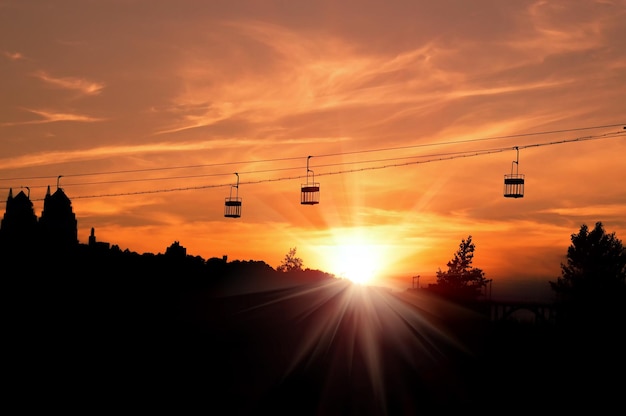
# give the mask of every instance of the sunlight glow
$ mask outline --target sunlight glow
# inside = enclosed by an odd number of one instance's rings
[[[333,253],[331,270],[334,270],[338,277],[348,279],[354,283],[363,284],[370,284],[377,276],[381,270],[383,262],[381,250],[376,245],[357,243],[338,245]]]
[[[399,236],[402,231],[395,227],[383,226],[353,226],[349,227],[333,226],[329,232],[319,234],[313,244],[309,243],[312,248],[312,253],[307,253],[305,258],[315,267],[356,284],[372,286],[389,286],[387,278],[397,272],[397,263],[407,256],[407,249],[414,251],[412,246],[406,247],[395,242],[402,240]],[[332,224],[332,219],[327,222]]]

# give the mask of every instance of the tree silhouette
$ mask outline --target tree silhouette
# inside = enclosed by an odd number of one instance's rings
[[[289,250],[282,262],[277,268],[277,271],[284,272],[298,271],[302,271],[303,261],[302,259],[296,256],[296,247]]]
[[[567,306],[570,317],[577,312],[588,317],[597,312],[606,314],[608,308],[613,308],[626,302],[626,250],[614,233],[606,233],[601,222],[596,222],[594,229],[590,231],[586,224],[582,225],[578,234],[571,234],[571,240],[572,244],[568,247],[566,264],[561,263],[562,275],[555,281],[549,281],[552,290],[557,294],[560,303]]]
[[[454,253],[454,258],[447,263],[448,270],[444,272],[440,268],[437,272],[437,283],[433,285],[429,285],[429,289],[447,297],[458,300],[475,300],[479,298],[483,292],[483,290],[491,280],[484,277],[485,274],[482,269],[474,268],[472,264],[475,249],[475,245],[472,241],[471,234],[466,240],[464,238],[460,243],[458,251]]]

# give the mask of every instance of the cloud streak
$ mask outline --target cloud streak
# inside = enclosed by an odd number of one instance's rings
[[[85,95],[97,95],[101,93],[105,86],[103,83],[95,82],[80,78],[70,77],[54,77],[43,71],[39,71],[32,75],[38,79],[51,86],[72,91],[77,91]]]
[[[104,119],[95,117],[78,114],[68,113],[61,113],[52,111],[29,109],[25,109],[23,110],[38,115],[41,119],[35,120],[2,123],[1,125],[7,127],[24,125],[41,124],[61,122],[65,121],[74,122],[83,122],[87,123],[104,121]]]

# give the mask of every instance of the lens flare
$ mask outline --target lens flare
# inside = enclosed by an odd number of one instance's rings
[[[348,397],[358,397],[358,401],[348,403],[360,414],[383,414],[389,403],[402,395],[401,401],[414,400],[428,396],[433,385],[454,382],[452,376],[444,370],[449,367],[450,356],[466,353],[462,344],[441,325],[437,317],[441,315],[441,305],[431,304],[429,299],[414,295],[399,295],[387,289],[356,284],[344,279],[331,279],[331,281],[287,289],[264,297],[262,303],[246,309],[245,314],[254,331],[260,331],[258,341],[254,347],[256,361],[279,363],[271,370],[280,385],[316,386],[316,392],[306,392],[315,398],[320,412],[331,409]],[[268,341],[271,346],[263,347]]]

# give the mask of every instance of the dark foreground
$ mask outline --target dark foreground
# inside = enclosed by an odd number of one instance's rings
[[[361,287],[336,279],[248,293],[219,291],[206,287],[175,287],[165,284],[135,287],[109,283],[21,282],[4,290],[5,315],[3,365],[5,406],[19,409],[20,413],[55,412],[88,414],[153,412],[214,414],[373,415],[451,414],[454,410],[484,414],[545,414],[590,408],[594,414],[619,414],[624,412],[625,363],[624,328],[607,328],[602,325],[563,329],[553,326],[489,322],[488,316],[418,293],[392,293],[383,289]]]

